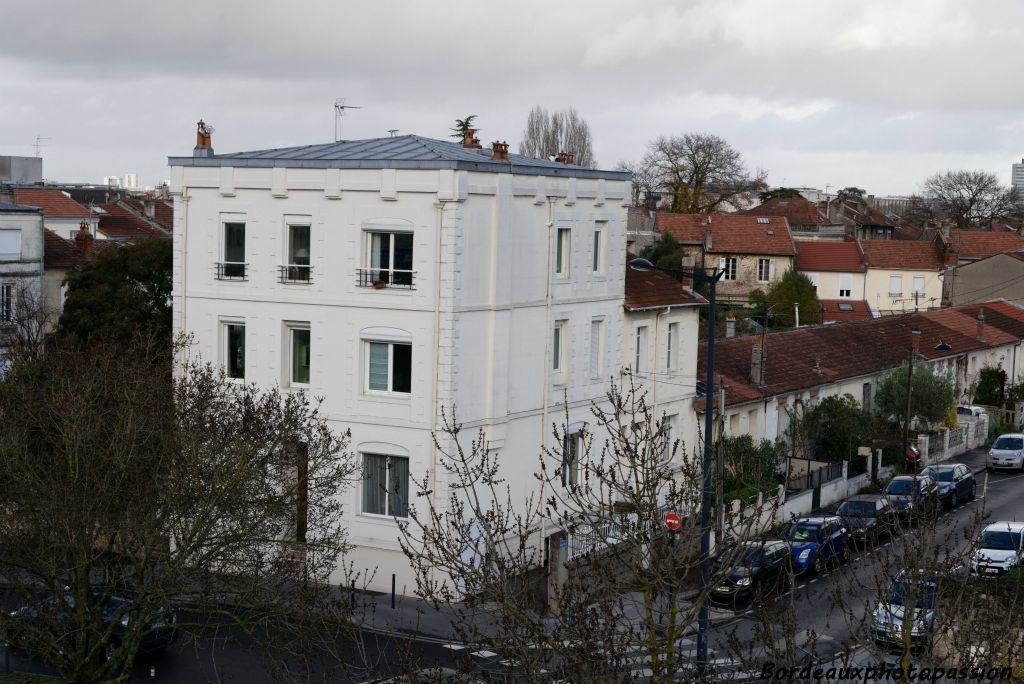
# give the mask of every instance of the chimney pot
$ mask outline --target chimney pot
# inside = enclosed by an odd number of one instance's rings
[[[726,317],[726,338],[731,338],[735,337],[736,320],[733,311],[729,310]]]
[[[212,137],[213,127],[207,124],[201,119],[197,123],[197,141],[193,153],[193,157],[208,157],[213,156]]]
[[[979,311],[977,319],[977,332],[976,337],[977,341],[982,342],[986,342],[985,333],[985,319],[983,309]]]
[[[751,382],[755,385],[760,386],[763,384],[762,379],[762,351],[760,346],[755,345],[752,349],[751,360],[751,371],[750,376]]]
[[[75,235],[74,241],[77,250],[85,256],[92,256],[94,252],[94,237],[90,231],[88,223],[82,222],[79,229]]]
[[[565,163],[569,165],[573,165],[574,163],[574,152],[570,152],[566,153],[566,161]]]

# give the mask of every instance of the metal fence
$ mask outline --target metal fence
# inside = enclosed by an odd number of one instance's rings
[[[949,442],[948,444],[950,448],[962,445],[964,442],[966,428],[958,427],[949,431]]]
[[[944,433],[940,432],[939,432],[928,435],[928,454],[942,453],[945,449]]]
[[[826,483],[842,477],[843,462],[834,462],[812,471],[788,478],[787,483],[787,489],[793,491],[799,491],[816,488]]]
[[[642,517],[635,513],[625,513],[616,515],[613,519],[600,520],[593,522],[582,521],[576,524],[567,534],[567,552],[569,560],[575,560],[596,550],[607,549],[629,539],[635,539],[642,533],[651,534],[653,529],[663,528],[665,519],[668,513],[673,512],[679,514],[685,519],[691,516],[692,512],[680,511],[673,507],[664,506],[650,514],[646,514]]]

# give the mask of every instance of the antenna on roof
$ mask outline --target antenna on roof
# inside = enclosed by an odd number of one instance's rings
[[[44,137],[37,135],[33,146],[35,150],[35,156],[39,158],[39,151],[42,146],[41,141],[51,139],[48,137]]]
[[[337,98],[334,104],[335,116],[335,142],[340,141],[340,120],[345,114],[345,110],[350,109],[357,109],[361,108],[360,106],[346,105],[346,98]]]
[[[399,129],[388,129],[388,133],[390,134],[390,137],[395,137],[395,136]]]

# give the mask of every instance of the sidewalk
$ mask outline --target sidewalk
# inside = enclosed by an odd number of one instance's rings
[[[987,455],[989,450],[988,446],[973,449],[943,462],[945,464],[953,462],[962,463],[968,466],[975,475],[984,471]]]

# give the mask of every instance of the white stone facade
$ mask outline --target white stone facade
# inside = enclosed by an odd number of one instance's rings
[[[43,264],[43,218],[41,212],[30,207],[14,205],[0,205],[0,373],[6,365],[5,338],[6,334],[17,334],[18,320],[26,315],[23,310],[19,313],[19,304],[27,304],[33,307],[37,306],[42,296]]]

